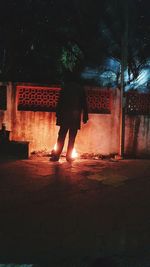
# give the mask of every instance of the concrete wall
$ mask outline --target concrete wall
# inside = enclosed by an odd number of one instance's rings
[[[111,106],[111,114],[89,114],[89,120],[87,124],[82,126],[82,130],[78,133],[76,146],[77,145],[78,146],[78,150],[82,152],[83,151],[93,153],[107,154],[114,153],[118,153],[119,147],[119,112],[120,100],[119,102],[120,93],[118,89],[114,89],[116,90],[111,90],[112,97]]]
[[[17,111],[17,104],[16,87],[11,83],[7,83],[7,110],[5,111],[0,110],[0,129],[2,122],[6,123],[7,130],[11,130],[10,139],[17,141],[30,141],[30,152],[44,150],[51,151],[57,139],[57,134],[59,129],[56,125],[55,112],[44,112],[22,111]],[[111,114],[89,114],[89,120],[87,124],[83,125],[78,133],[76,140],[75,147],[79,153],[98,153],[102,154],[119,153],[119,140],[120,98],[120,93],[119,89],[110,89],[112,94],[111,109]],[[143,116],[126,116],[126,126],[125,149],[126,154],[135,156],[146,155],[150,156],[150,118]]]
[[[133,157],[137,157],[141,158],[150,157],[150,116],[138,115],[129,115],[131,116],[126,115],[126,119],[125,138],[125,148],[126,148],[125,152],[127,156]]]

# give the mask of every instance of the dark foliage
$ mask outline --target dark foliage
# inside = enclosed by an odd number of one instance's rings
[[[128,63],[133,73],[137,76],[138,65],[142,64],[150,55],[150,40],[149,1],[135,0],[130,1],[116,0],[107,0],[105,1],[93,0],[26,0],[22,1],[18,0],[3,0],[0,4],[1,9],[0,24],[0,80],[44,82],[57,82],[60,78],[60,73],[62,69],[61,55],[62,49],[70,43],[76,44],[83,53],[82,64],[100,65],[105,57],[111,56],[121,59],[121,48],[122,36],[126,26],[126,21],[128,21],[128,38],[127,42],[128,50]]]

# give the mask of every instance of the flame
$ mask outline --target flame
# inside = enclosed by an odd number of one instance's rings
[[[75,148],[74,147],[72,153],[71,157],[73,158],[77,158],[78,156],[78,154]],[[57,142],[54,146],[53,150],[56,152],[58,148],[57,144]]]
[[[57,149],[57,142],[54,146],[53,150],[56,151]]]
[[[78,156],[78,154],[76,150],[75,149],[74,147],[72,153],[72,158],[77,158]]]

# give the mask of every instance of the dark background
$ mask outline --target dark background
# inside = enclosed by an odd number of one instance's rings
[[[122,42],[127,25],[128,31],[127,43],[128,49],[128,65],[136,77],[140,65],[144,64],[150,58],[150,21],[149,16],[150,4],[148,0],[132,0],[128,1],[116,0],[107,0],[103,1],[97,0],[18,0],[0,0],[0,7],[1,12],[0,21],[0,80],[3,81],[44,82],[58,82],[61,78],[61,74],[66,67],[61,59],[65,49],[68,49],[72,59],[84,68],[88,66],[92,68],[102,66],[105,58],[112,57],[117,60],[121,60],[122,52]],[[81,55],[78,59],[74,58],[73,46],[80,48]]]

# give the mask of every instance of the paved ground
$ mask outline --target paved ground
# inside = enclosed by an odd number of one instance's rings
[[[57,163],[48,162],[48,158],[35,158],[31,160],[16,160],[4,161],[0,163],[0,263],[33,263],[39,266],[62,267],[92,267],[96,266],[107,267],[119,266],[128,267],[150,267],[150,160],[124,160],[116,162],[112,162],[108,160],[78,160],[69,165],[64,159]]]

